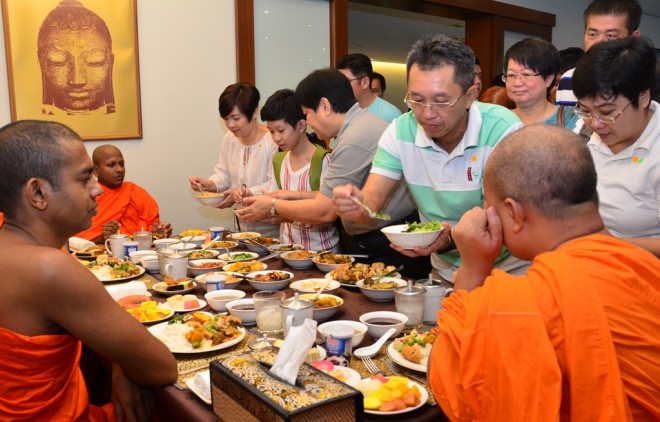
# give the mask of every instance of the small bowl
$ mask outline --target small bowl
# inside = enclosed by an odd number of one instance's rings
[[[295,258],[290,255],[302,252],[306,252],[310,253],[312,252],[303,250],[301,251],[296,251],[284,252],[279,255],[285,262],[289,266],[294,269],[306,269],[312,267],[313,263],[312,259],[314,255],[313,254],[308,257],[302,258]]]
[[[195,244],[191,243],[176,243],[178,244],[171,245],[171,249],[175,250],[175,251],[183,254],[187,254],[195,250],[197,247]]]
[[[442,229],[433,231],[404,233],[403,231],[409,226],[406,224],[402,224],[400,225],[394,225],[381,228],[381,232],[386,236],[391,243],[405,249],[412,249],[416,247],[426,247],[433,243],[438,237],[442,231]]]
[[[377,339],[381,337],[385,332],[391,328],[395,328],[395,333],[390,337],[393,338],[399,335],[403,330],[408,318],[405,314],[389,311],[376,311],[363,314],[359,317],[359,321],[368,326],[367,331],[372,338]]]
[[[355,330],[355,333],[351,339],[352,347],[353,349],[357,348],[364,338],[367,332],[368,327],[364,324],[360,322],[349,320],[337,320],[335,321],[331,321],[318,325],[317,329],[323,341],[325,341],[326,335],[325,333],[332,327],[337,325],[350,326]]]
[[[226,312],[228,303],[235,300],[242,299],[246,293],[240,290],[226,289],[221,290],[217,290],[210,292],[206,293],[204,297],[206,301],[211,308],[217,312]]]
[[[221,270],[224,265],[226,265],[226,262],[215,259],[196,259],[198,260],[188,261],[188,268],[193,276],[197,276],[211,272],[217,271]]]
[[[226,305],[228,311],[230,315],[237,317],[241,319],[244,325],[250,325],[256,323],[256,314],[254,304],[254,300],[251,298],[244,298],[231,301]]]
[[[295,250],[301,250],[305,249],[303,245],[299,244],[294,244],[291,243],[287,244],[280,244],[272,245],[267,248],[271,253],[276,252],[281,253],[290,251]]]
[[[224,194],[215,192],[204,192],[197,196],[198,201],[204,205],[216,205],[222,202],[224,198]]]
[[[156,256],[157,258],[157,253],[156,251],[148,250],[137,250],[139,251],[134,251],[129,253],[130,258],[133,263],[137,264],[140,262],[141,258],[148,256]]]
[[[145,256],[140,259],[140,263],[145,269],[147,271],[150,273],[157,273],[160,271],[160,267],[159,263],[158,258],[157,256]]]
[[[326,280],[327,279],[321,278],[314,278],[308,279],[300,280],[293,282],[289,285],[290,288],[299,292],[300,293],[316,293],[321,287]],[[337,280],[331,280],[324,290],[324,293],[331,294],[335,293],[341,285]]]
[[[180,241],[179,239],[168,238],[164,238],[166,239],[157,239],[152,242],[157,250],[169,248],[173,245],[181,242]]]
[[[394,299],[394,288],[399,287],[407,286],[407,281],[403,280],[399,278],[391,277],[384,277],[379,279],[379,281],[384,282],[392,282],[396,283],[396,286],[390,289],[376,289],[368,287],[364,285],[364,280],[358,280],[355,285],[360,288],[361,292],[368,298],[373,301],[378,302],[385,302],[390,301]]]
[[[196,235],[198,236],[185,236],[181,238],[182,242],[195,244],[196,247],[200,247],[205,243],[206,239],[204,236]]]
[[[217,258],[220,253],[218,250],[206,249],[202,250],[196,250],[190,253],[189,258],[189,260],[210,259]]]
[[[348,263],[352,264],[356,259],[353,257],[346,257],[341,254],[333,254],[333,256],[338,257],[343,257],[344,259],[348,259],[347,262],[335,263],[328,263],[318,262],[321,255],[317,255],[312,258],[313,262],[320,271],[327,273],[339,267],[344,264]],[[327,254],[322,254],[325,255]]]
[[[287,287],[289,283],[294,276],[294,274],[290,272],[286,271],[275,271],[270,270],[266,271],[257,271],[249,273],[246,275],[248,283],[254,288],[259,291],[266,290],[281,290]],[[287,274],[287,278],[282,280],[266,281],[260,281],[254,280],[255,277],[261,275],[266,275],[274,272],[279,273]]]
[[[206,282],[205,277],[210,274],[221,274],[226,276],[225,287],[227,289],[236,289],[240,282],[244,280],[243,274],[234,272],[224,271],[213,271],[195,277],[195,280],[201,285],[202,289],[206,291]]]
[[[313,313],[313,319],[317,321],[325,321],[332,317],[344,303],[344,299],[336,295],[321,293],[318,299],[322,299],[327,297],[331,297],[337,300],[338,304],[332,307],[318,308],[315,307]],[[304,300],[310,300],[315,295],[312,293],[308,293],[299,295],[299,299]]]

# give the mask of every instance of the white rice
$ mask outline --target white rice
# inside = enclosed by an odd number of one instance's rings
[[[96,266],[96,267],[89,268],[99,280],[112,280],[111,270],[113,270],[108,266]]]
[[[186,339],[185,334],[192,330],[193,328],[186,324],[173,323],[168,325],[160,332],[154,335],[160,340],[171,350],[183,350],[192,349],[191,343]]]

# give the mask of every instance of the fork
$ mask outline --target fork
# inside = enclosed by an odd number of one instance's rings
[[[414,380],[422,384],[427,385],[428,385],[428,381],[419,377],[412,375],[408,374],[404,374],[401,370],[399,370],[394,362],[389,358],[385,358],[384,361],[387,367],[396,375],[402,375]]]
[[[351,200],[365,210],[369,217],[373,219],[386,220],[391,220],[391,216],[388,214],[376,212],[372,211],[368,206],[354,197],[351,197]]]
[[[369,372],[373,374],[377,374],[379,373],[383,374],[383,371],[378,368],[377,366],[370,357],[363,357],[361,359],[363,363]]]

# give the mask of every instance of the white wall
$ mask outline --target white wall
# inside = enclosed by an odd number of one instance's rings
[[[121,149],[127,163],[127,179],[145,187],[159,203],[161,218],[173,223],[175,233],[188,228],[205,228],[218,224],[231,227],[233,215],[230,211],[200,206],[190,188],[187,180],[190,175],[209,176],[217,159],[219,144],[225,129],[218,113],[218,98],[223,89],[236,80],[234,2],[226,0],[197,0],[190,2],[175,0],[138,0],[138,27],[143,135],[141,140],[101,141],[85,142],[90,155],[95,147],[104,143],[113,143]],[[4,62],[0,67],[0,126],[10,122],[7,70]],[[2,43],[0,57],[4,58],[4,43]]]

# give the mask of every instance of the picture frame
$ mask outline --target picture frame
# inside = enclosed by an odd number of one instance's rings
[[[137,0],[1,0],[12,121],[27,119],[48,120],[60,122],[75,130],[83,140],[125,139],[142,139],[137,20]]]

